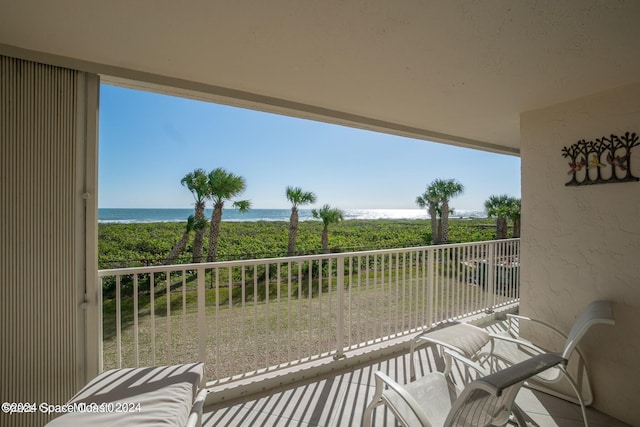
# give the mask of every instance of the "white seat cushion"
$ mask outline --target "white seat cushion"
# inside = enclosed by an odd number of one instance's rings
[[[67,403],[71,404],[76,403],[95,404],[108,410],[105,412],[82,412],[68,413],[53,420],[47,426],[74,426],[78,425],[107,426],[185,426],[203,376],[203,363],[157,367],[116,369],[104,372],[94,379]],[[122,412],[113,412],[109,410],[118,409],[128,409]]]

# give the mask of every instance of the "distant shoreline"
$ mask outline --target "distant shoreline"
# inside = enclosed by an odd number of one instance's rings
[[[193,208],[98,208],[98,223],[121,223],[125,224],[134,223],[151,223],[184,222],[193,212]],[[424,220],[429,219],[427,212],[421,209],[344,209],[344,220],[372,220],[383,219],[392,220],[396,219],[401,220]],[[290,209],[252,209],[246,213],[240,213],[234,209],[225,209],[223,215],[223,222],[256,222],[265,221],[270,222],[289,221]],[[453,218],[486,218],[486,214],[482,211],[461,211],[449,216]],[[314,220],[310,209],[299,209],[299,221],[305,221]],[[205,215],[208,219],[211,215],[212,209],[205,209]]]

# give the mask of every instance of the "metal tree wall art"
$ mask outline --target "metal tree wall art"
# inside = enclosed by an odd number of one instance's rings
[[[634,133],[627,132],[622,136],[612,135],[608,137],[604,137],[591,141],[581,140],[571,146],[562,148],[562,156],[569,159],[569,169],[568,173],[572,179],[564,185],[573,186],[633,181],[639,181],[640,179],[631,174],[631,149],[640,144],[640,137]]]

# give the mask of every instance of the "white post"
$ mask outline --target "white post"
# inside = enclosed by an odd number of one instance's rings
[[[495,287],[496,283],[495,279],[496,271],[495,267],[496,261],[496,242],[490,242],[489,244],[486,269],[487,278],[486,283],[488,295],[487,302],[486,313],[493,313],[493,308],[495,304]]]
[[[206,342],[207,334],[205,304],[205,273],[206,271],[204,267],[197,267],[197,277],[198,319],[198,329],[199,361],[205,364],[206,369]],[[203,380],[206,381],[206,374]]]
[[[427,327],[431,328],[434,322],[434,306],[433,302],[434,294],[435,255],[436,252],[434,247],[430,247],[428,250],[428,261],[427,284],[428,313],[427,320]]]
[[[336,334],[337,352],[333,359],[337,360],[345,357],[344,352],[344,305],[344,264],[345,258],[340,255],[336,257],[337,263],[337,311],[336,315],[337,319],[336,324]]]

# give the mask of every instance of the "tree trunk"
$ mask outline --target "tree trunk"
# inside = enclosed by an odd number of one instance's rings
[[[220,226],[222,215],[223,202],[217,202],[214,207],[210,227],[209,244],[207,258],[207,262],[215,262],[217,253],[218,240],[220,233]]]
[[[507,222],[506,218],[497,217],[496,230],[496,239],[505,239],[507,238],[508,230]]]
[[[520,229],[521,223],[520,219],[516,219],[514,220],[513,229],[513,238],[519,238],[520,236]]]
[[[326,225],[323,229],[322,234],[322,243],[323,253],[327,254],[328,253],[329,253],[328,231],[328,227]]]
[[[439,230],[437,216],[437,211],[435,206],[430,206],[429,209],[429,213],[431,220],[431,244],[437,244],[439,240]]]
[[[163,263],[163,265],[173,265],[178,257],[184,250],[188,242],[190,236],[190,232],[184,232],[182,237],[180,241],[172,248],[168,256]]]
[[[287,255],[291,256],[295,255],[298,226],[298,212],[297,208],[293,207],[292,208],[290,219],[288,246]]]
[[[448,200],[444,199],[442,205],[442,227],[441,242],[444,244],[448,243],[448,217],[449,213]]]
[[[205,231],[203,226],[195,229],[192,257],[192,263],[197,263],[202,262],[202,256],[204,236]],[[196,223],[204,219],[205,203],[197,203],[195,207],[195,217]]]

